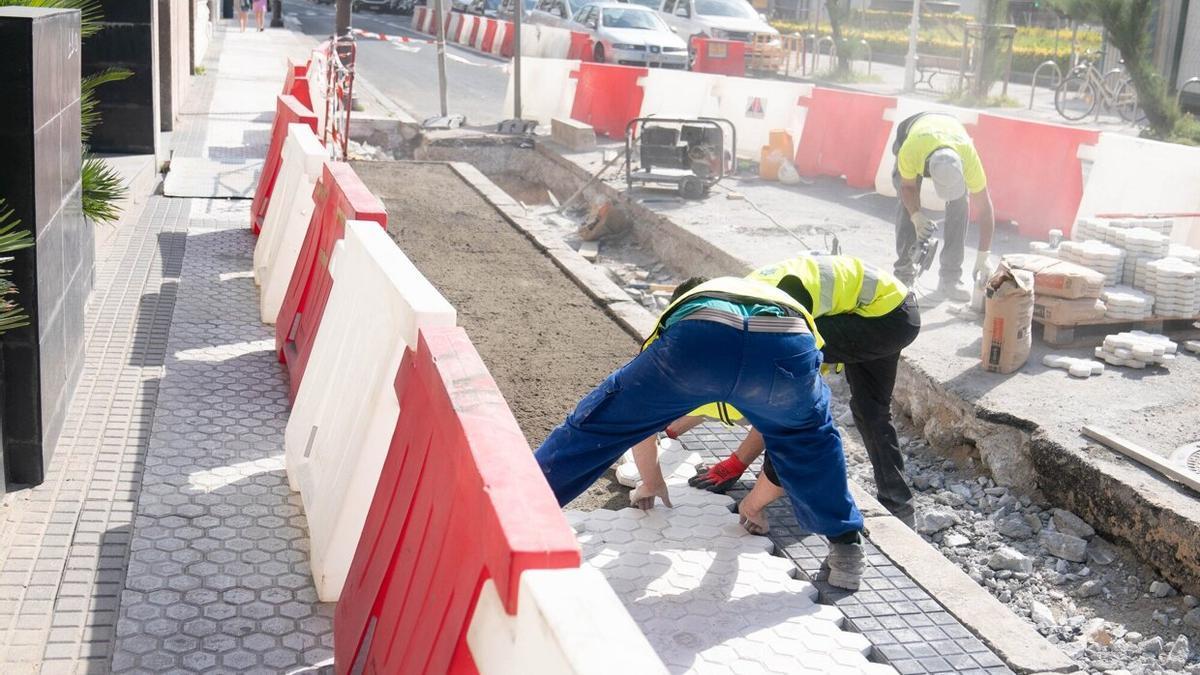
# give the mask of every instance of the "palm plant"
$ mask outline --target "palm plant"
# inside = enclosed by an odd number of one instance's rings
[[[0,198],[0,335],[13,329],[29,325],[29,317],[12,298],[19,291],[9,279],[11,272],[7,267],[13,258],[4,254],[10,253],[33,246],[34,240],[29,230],[17,230],[20,221],[12,217],[14,211]]]
[[[126,196],[127,190],[114,169],[105,161],[90,154],[88,148],[88,142],[91,133],[100,120],[95,91],[101,85],[126,79],[132,75],[131,70],[110,68],[81,78],[81,140],[83,144],[81,177],[83,213],[92,222],[108,223],[116,220],[122,211],[116,203]],[[20,6],[67,9],[78,9],[81,14],[81,37],[86,38],[102,29],[103,13],[100,0],[0,0],[0,6]]]

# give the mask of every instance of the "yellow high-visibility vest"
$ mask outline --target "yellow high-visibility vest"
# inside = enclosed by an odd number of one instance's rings
[[[811,297],[813,317],[842,314],[855,314],[866,317],[882,316],[896,309],[908,295],[908,288],[891,274],[850,256],[815,255],[796,257],[757,269],[747,277],[779,287],[789,276],[797,278]]]

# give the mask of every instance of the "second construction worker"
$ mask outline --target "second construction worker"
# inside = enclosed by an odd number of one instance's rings
[[[919,242],[934,236],[937,226],[921,209],[921,187],[923,179],[928,178],[933,182],[938,197],[946,201],[946,206],[938,290],[951,300],[967,300],[971,295],[961,280],[969,213],[972,209],[977,213],[980,227],[978,249],[973,274],[985,274],[995,223],[992,203],[983,167],[974,145],[963,124],[949,113],[927,112],[908,117],[899,124],[892,150],[897,159],[893,178],[899,197],[896,219],[896,248],[898,257],[894,267],[896,276],[911,286],[914,282],[918,260],[914,259]]]
[[[895,277],[856,258],[845,256],[802,255],[753,271],[748,278],[776,286],[809,310],[825,343],[822,349],[825,364],[843,364],[851,393],[850,408],[872,464],[879,501],[903,522],[913,525],[912,493],[904,478],[904,463],[890,409],[901,351],[915,340],[920,330],[920,317],[916,299],[906,286]],[[717,491],[728,489],[764,450],[763,436],[753,429],[735,453],[723,461],[700,471],[691,482],[694,486]],[[767,526],[763,508],[782,493],[769,457],[755,490],[739,507],[745,526],[754,533],[765,533]],[[739,421],[740,415],[725,403],[715,404],[716,416],[727,422]],[[696,424],[695,417],[671,425],[677,434]],[[653,440],[635,450],[635,455],[653,448]],[[710,414],[711,406],[692,414]],[[685,289],[697,280],[689,280],[679,287]]]

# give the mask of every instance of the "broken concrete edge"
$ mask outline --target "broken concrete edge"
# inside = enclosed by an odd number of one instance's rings
[[[1066,437],[1056,438],[1032,421],[964,401],[962,397],[902,356],[894,400],[934,449],[946,455],[965,444],[971,446],[997,483],[1028,492],[1035,486],[1051,505],[1071,511],[1092,525],[1101,535],[1130,546],[1141,561],[1151,566],[1176,588],[1193,595],[1200,594],[1200,501],[1189,489],[1096,443],[1072,447]]]
[[[410,147],[419,143],[422,135],[421,124],[405,110],[396,104],[360,74],[355,74],[354,86],[365,93],[376,104],[366,110],[377,109],[383,111],[383,117],[355,112],[351,112],[351,121],[349,127],[350,139],[359,142],[365,142],[382,147],[396,147],[394,136],[398,136],[402,146]]]
[[[1050,672],[1061,673],[1078,671],[1075,663],[948,560],[930,544],[892,515],[873,497],[852,481],[851,490],[864,516],[871,540],[880,551],[902,569],[1013,669],[1020,673]],[[474,167],[462,162],[448,162],[450,168],[502,214],[504,218],[543,251],[588,295],[598,302],[630,334],[641,341],[657,323],[654,315],[632,299],[602,272],[565,243],[557,233],[529,217],[517,202]]]

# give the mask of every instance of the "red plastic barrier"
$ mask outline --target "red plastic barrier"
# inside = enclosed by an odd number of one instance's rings
[[[644,91],[638,80],[648,74],[648,69],[596,63],[583,63],[578,71],[570,75],[578,79],[576,94],[573,103],[571,118],[592,125],[597,133],[613,138],[624,138],[627,123],[640,115]]]
[[[499,25],[498,21],[491,19],[487,19],[482,42],[479,47],[481,51],[491,53],[493,49],[495,38]]]
[[[307,124],[316,134],[317,120],[313,112],[292,95],[278,95],[277,100],[276,114],[273,122],[268,150],[251,205],[251,228],[254,235],[258,234],[266,214],[269,202],[282,161],[282,149],[289,125],[295,123]]]
[[[476,671],[464,638],[483,582],[491,577],[508,612],[515,615],[520,575],[524,570],[577,567],[581,558],[574,536],[553,497],[506,402],[462,328],[421,329],[417,349],[406,353],[395,381],[402,411],[345,586],[335,611],[334,651],[336,673],[439,673]]]
[[[884,111],[897,105],[894,97],[820,88],[814,88],[811,99],[802,98],[798,104],[809,107],[796,156],[796,168],[800,175],[845,177],[848,185],[857,188],[872,188],[881,158],[891,130],[892,122],[884,119]]]
[[[514,54],[515,37],[516,33],[514,24],[510,22],[504,22],[506,25],[499,51],[499,56],[507,58],[512,58]]]
[[[383,205],[367,188],[349,165],[341,162],[325,163],[323,174],[314,189],[314,209],[276,324],[276,347],[278,359],[288,367],[290,398],[294,400],[302,379],[333,281],[328,269],[334,246],[343,238],[346,220],[368,220],[386,226],[387,219]]]
[[[466,38],[465,43],[473,47],[476,45],[476,40],[479,34],[480,27],[489,20],[480,16],[479,18],[472,23],[471,31]]]
[[[413,30],[424,33],[424,23],[428,14],[428,8],[424,6],[418,6],[413,9],[411,22],[411,26]]]
[[[593,42],[589,34],[571,31],[571,41],[566,59],[577,60],[588,62],[593,61]]]
[[[980,114],[971,134],[985,170],[997,220],[1016,221],[1020,235],[1044,239],[1051,229],[1060,229],[1069,233],[1082,198],[1084,185],[1078,151],[1080,145],[1096,145],[1099,140],[1099,132],[1080,128]]]
[[[696,37],[691,40],[695,57],[692,70],[698,72],[736,76],[745,76],[745,54],[747,43],[735,41],[727,41]]]
[[[289,57],[287,64],[287,73],[282,94],[294,96],[304,107],[312,110],[312,105],[307,76],[308,62],[299,62]]]

